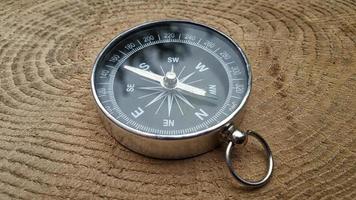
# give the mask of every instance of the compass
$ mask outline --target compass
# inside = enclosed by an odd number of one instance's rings
[[[102,117],[105,127],[111,135],[123,145],[136,152],[151,157],[165,159],[175,159],[191,157],[201,154],[213,149],[225,140],[229,142],[226,153],[226,158],[230,171],[235,178],[245,185],[257,187],[266,183],[272,173],[273,163],[271,151],[265,140],[258,134],[252,131],[242,132],[235,128],[233,123],[238,117],[249,96],[251,87],[251,71],[246,56],[238,45],[226,35],[208,26],[188,21],[169,20],[148,23],[138,26],[118,35],[101,51],[96,60],[93,68],[91,82],[93,95]],[[232,167],[230,155],[235,144],[245,143],[248,135],[255,137],[261,142],[267,153],[268,166],[266,176],[258,181],[250,181],[242,179]]]

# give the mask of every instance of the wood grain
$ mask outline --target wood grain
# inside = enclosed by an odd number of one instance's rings
[[[352,0],[305,0],[229,1],[225,0],[183,1],[87,1],[51,0],[47,1],[3,0],[0,4],[0,199],[60,199],[64,198],[93,199],[105,198],[110,199],[356,199],[356,100],[356,2]],[[229,174],[223,157],[224,151],[223,147],[198,157],[176,161],[166,161],[150,159],[131,152],[114,141],[104,129],[91,96],[89,82],[91,66],[99,51],[118,33],[143,22],[168,18],[187,19],[208,24],[228,34],[239,43],[248,55],[253,71],[253,90],[241,128],[257,130],[268,140],[274,153],[276,162],[274,177],[268,185],[258,190],[246,190],[235,183]],[[246,177],[255,178],[262,175],[264,163],[260,149],[249,144],[247,150],[241,149],[237,157],[238,167]]]

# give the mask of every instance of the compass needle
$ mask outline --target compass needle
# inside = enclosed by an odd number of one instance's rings
[[[163,78],[163,76],[156,74],[152,72],[141,69],[126,65],[125,64],[123,68],[128,70],[136,74],[145,78],[147,78],[154,81],[161,82],[161,81]]]

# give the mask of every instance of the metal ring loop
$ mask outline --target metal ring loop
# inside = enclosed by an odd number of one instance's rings
[[[267,158],[268,162],[267,164],[268,168],[266,173],[264,177],[261,179],[257,181],[249,181],[242,178],[238,175],[236,171],[233,167],[231,159],[231,154],[232,150],[235,145],[236,144],[232,141],[229,142],[227,147],[225,156],[226,158],[226,162],[232,175],[234,176],[234,178],[244,185],[251,187],[260,187],[266,184],[271,177],[273,169],[273,160],[272,153],[269,146],[265,140],[258,133],[251,131],[247,131],[246,134],[255,137],[262,144],[264,149],[267,154]]]

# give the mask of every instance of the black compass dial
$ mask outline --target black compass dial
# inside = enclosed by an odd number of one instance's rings
[[[116,38],[106,47],[97,60],[93,75],[94,95],[99,103],[101,109],[116,123],[126,129],[136,132],[157,135],[189,135],[217,127],[234,115],[245,100],[249,91],[250,78],[248,65],[244,56],[240,49],[227,37],[215,30],[205,26],[193,23],[180,21],[165,21],[142,25],[122,34]]]

